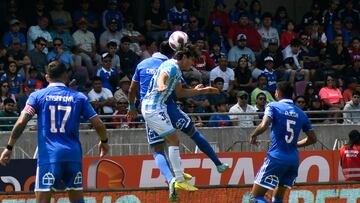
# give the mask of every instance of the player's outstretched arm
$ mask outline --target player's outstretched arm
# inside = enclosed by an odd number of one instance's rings
[[[265,115],[262,120],[262,121],[255,129],[251,134],[250,137],[250,143],[253,144],[257,145],[260,143],[257,140],[257,136],[261,134],[267,130],[270,124],[272,119],[271,118],[271,117]]]
[[[139,82],[132,80],[131,84],[130,85],[128,96],[129,107],[128,108],[127,114],[127,118],[131,119],[135,119],[138,113],[136,108],[135,105],[135,100],[137,93],[138,95],[139,86]]]
[[[0,164],[5,166],[10,160],[11,155],[13,146],[14,146],[17,140],[22,134],[29,120],[31,120],[31,119],[33,115],[30,114],[24,111],[23,111],[18,119],[15,124],[12,131],[6,147],[2,153],[0,157]]]
[[[218,94],[219,92],[220,91],[216,88],[212,87],[204,87],[201,85],[196,86],[194,89],[184,89],[180,83],[176,85],[175,91],[176,95],[178,98],[187,97],[191,97],[196,96],[202,94]]]
[[[315,132],[312,130],[310,130],[304,133],[308,136],[307,137],[297,142],[297,147],[303,147],[314,144],[317,142],[317,138]]]
[[[94,127],[96,131],[100,138],[100,141],[98,145],[99,152],[101,157],[105,156],[108,152],[109,150],[108,139],[106,131],[106,128],[104,124],[99,117],[100,116],[96,116],[90,119],[90,121],[91,123]]]

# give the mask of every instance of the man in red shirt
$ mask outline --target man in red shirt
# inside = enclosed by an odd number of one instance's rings
[[[249,24],[248,16],[244,13],[240,15],[240,17],[238,23],[235,23],[230,26],[228,33],[228,37],[227,37],[229,45],[232,47],[236,44],[233,43],[236,42],[236,37],[241,33],[246,35],[247,37],[247,46],[254,52],[260,52],[261,50],[261,36],[256,29]]]
[[[360,181],[360,169],[359,171],[360,165],[360,132],[356,130],[352,130],[349,134],[349,142],[345,145],[342,146],[340,150],[340,158],[341,158],[340,162],[345,179],[345,181]]]

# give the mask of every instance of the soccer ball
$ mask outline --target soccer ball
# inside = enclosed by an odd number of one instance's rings
[[[176,50],[184,46],[185,46],[186,43],[188,43],[189,39],[187,34],[185,32],[179,31],[174,31],[170,36],[168,41],[170,46],[173,50]]]

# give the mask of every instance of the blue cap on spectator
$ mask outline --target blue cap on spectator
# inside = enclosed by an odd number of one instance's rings
[[[61,19],[57,19],[54,21],[54,25],[65,25],[65,23],[64,19],[63,19],[59,18]]]
[[[35,87],[36,83],[36,81],[32,79],[29,79],[27,82],[27,87],[32,88],[30,87]]]

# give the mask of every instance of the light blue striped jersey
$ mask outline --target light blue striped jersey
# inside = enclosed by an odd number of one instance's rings
[[[181,83],[182,73],[180,69],[177,64],[177,61],[174,59],[170,59],[162,63],[153,76],[150,82],[148,90],[144,98],[143,97],[142,105],[144,109],[145,107],[145,111],[152,111],[166,108],[166,106],[165,102],[172,93],[174,90],[177,83]],[[157,81],[159,77],[163,72],[167,74],[169,77],[167,81],[164,82],[167,86],[167,90],[162,92],[158,91]]]

